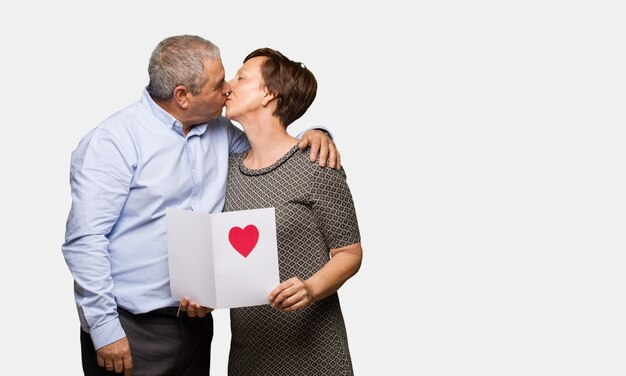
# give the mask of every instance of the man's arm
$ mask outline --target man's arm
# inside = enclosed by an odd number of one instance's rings
[[[88,328],[96,349],[124,338],[125,334],[119,322],[116,303],[112,293],[113,281],[110,272],[111,268],[108,249],[109,242],[106,236],[113,227],[127,198],[132,177],[132,163],[124,153],[118,141],[105,131],[97,129],[82,140],[77,148],[72,154],[70,181],[72,192],[72,206],[67,220],[65,241],[62,247],[63,255],[75,281],[75,297],[82,324]]]
[[[341,166],[340,154],[333,140],[332,134],[325,128],[319,127],[312,127],[302,132],[295,136],[300,141],[299,146],[300,150],[305,150],[309,146],[311,147],[310,154],[310,158],[311,162],[315,162],[319,154],[319,165],[324,168],[328,161],[329,167],[339,170]],[[227,121],[230,142],[229,149],[229,153],[235,153],[242,152],[250,147],[245,133],[231,122],[225,118],[220,118],[213,121]]]

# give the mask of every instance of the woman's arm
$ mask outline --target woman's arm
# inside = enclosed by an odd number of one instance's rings
[[[305,281],[297,277],[293,277],[283,282],[273,289],[269,296],[270,303],[272,307],[285,312],[289,312],[308,307],[314,302],[322,299],[334,293],[350,278],[357,273],[360,267],[362,259],[362,252],[361,243],[359,242],[347,246],[330,250],[331,258],[320,270]]]

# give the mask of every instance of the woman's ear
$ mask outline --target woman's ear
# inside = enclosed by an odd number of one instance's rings
[[[261,103],[263,107],[266,107],[270,102],[276,98],[276,95],[272,93],[267,90],[265,90],[263,98]]]

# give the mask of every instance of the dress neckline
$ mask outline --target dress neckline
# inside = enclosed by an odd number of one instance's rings
[[[252,169],[245,167],[243,161],[247,156],[250,149],[246,150],[242,155],[239,162],[239,169],[242,174],[250,176],[256,176],[266,174],[274,170],[279,167],[283,164],[295,154],[299,149],[298,143],[296,144],[284,155],[279,159],[275,162],[269,166],[258,169]]]

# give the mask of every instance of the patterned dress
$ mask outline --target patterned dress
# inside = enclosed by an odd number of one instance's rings
[[[231,155],[229,169],[225,211],[243,210],[270,207],[275,207],[280,282],[295,276],[305,281],[329,261],[329,250],[360,242],[360,237],[354,205],[344,172],[328,168],[323,168],[309,160],[309,151],[300,151],[297,145],[270,167],[253,170],[245,168],[242,162],[248,152]],[[231,345],[229,357],[228,372],[230,376],[327,375],[353,375],[346,331],[337,292],[301,310],[285,313],[266,305],[231,309]]]

